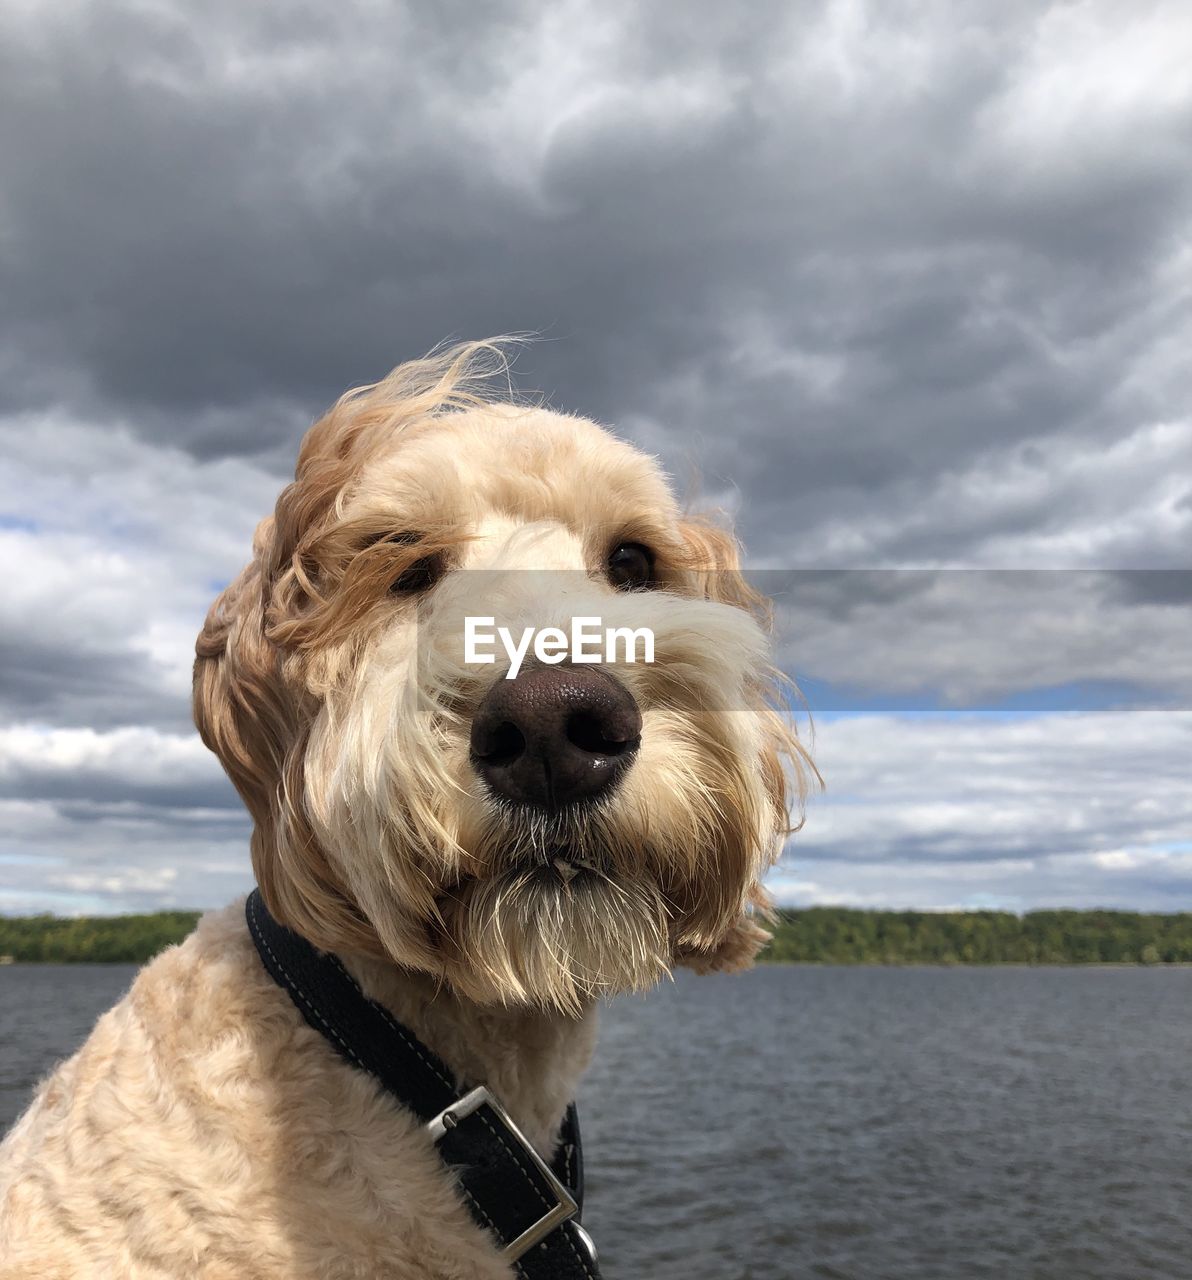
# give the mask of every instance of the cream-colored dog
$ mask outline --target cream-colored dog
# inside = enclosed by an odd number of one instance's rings
[[[706,970],[746,967],[765,938],[760,880],[788,831],[788,789],[802,782],[806,757],[772,704],[763,601],[743,581],[731,536],[682,515],[654,461],[586,420],[484,399],[480,389],[499,347],[466,343],[347,395],[305,437],[294,480],[256,531],[253,561],[214,604],[197,643],[194,714],[202,737],[220,759],[253,816],[252,862],[265,904],[277,920],[342,961],[358,983],[451,1066],[461,1087],[485,1082],[546,1159],[593,1046],[597,999],[653,984],[677,962]],[[0,1149],[0,1276],[36,1278],[442,1277],[493,1280],[516,1273],[470,1214],[426,1130],[369,1076],[338,1057],[264,970],[246,928],[242,903],[204,917],[192,937],[153,960],[76,1055],[56,1069]],[[529,658],[511,681],[501,667],[465,661],[465,619],[483,615],[518,636],[582,616],[653,633],[654,661],[554,665]]]

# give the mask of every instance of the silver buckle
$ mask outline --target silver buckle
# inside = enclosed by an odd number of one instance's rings
[[[486,1086],[478,1086],[450,1104],[426,1124],[432,1141],[437,1142],[462,1119],[487,1105],[521,1146],[546,1181],[557,1204],[504,1248],[502,1256],[512,1263],[578,1212],[578,1205],[568,1190],[539,1155]]]

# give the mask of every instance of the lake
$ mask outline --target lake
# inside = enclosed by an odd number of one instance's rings
[[[599,1246],[607,1280],[751,1280],[814,1277],[836,1280],[1105,1280],[1182,1280],[1192,1269],[1192,968],[858,968],[773,966],[735,977],[684,974],[649,996],[616,1000],[605,1011],[598,1057],[580,1095],[590,1197],[584,1220]],[[23,1109],[36,1076],[80,1043],[95,1019],[131,982],[131,966],[0,966],[0,1129]]]

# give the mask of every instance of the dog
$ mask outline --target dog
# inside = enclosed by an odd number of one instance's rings
[[[213,604],[195,647],[194,712],[200,736],[221,761],[252,817],[251,856],[262,907],[277,925],[350,977],[370,1003],[446,1065],[458,1090],[484,1084],[544,1164],[556,1155],[567,1107],[592,1053],[600,998],[651,987],[677,964],[703,972],[747,968],[768,936],[763,874],[779,854],[814,767],[786,714],[769,656],[767,603],[742,577],[736,540],[713,520],[684,515],[656,462],[597,424],[488,391],[507,349],[499,339],[443,348],[343,397],[304,437],[293,480],[255,532],[251,562]],[[423,1122],[342,1053],[267,971],[240,903],[204,916],[191,937],[152,960],[75,1055],[56,1069],[0,1148],[0,1275],[6,1280],[73,1278],[417,1277],[498,1280],[525,1272],[470,1209]],[[543,650],[519,663],[466,661],[468,619],[483,618],[514,636],[580,618],[653,634],[653,661],[564,659]]]

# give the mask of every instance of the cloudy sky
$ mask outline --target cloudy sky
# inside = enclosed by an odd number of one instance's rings
[[[192,643],[210,599],[246,558],[251,528],[287,477],[302,430],[337,394],[446,339],[533,329],[544,336],[517,359],[518,385],[602,421],[662,457],[682,488],[735,514],[760,581],[780,599],[782,660],[806,689],[827,789],[772,882],[782,900],[888,906],[1094,906],[1192,910],[1192,77],[1192,15],[1184,3],[776,3],[749,7],[660,3],[240,5],[120,4],[0,0],[0,527],[7,587],[0,599],[0,911],[109,911],[218,904],[249,886],[245,822],[234,794],[188,724]]]

